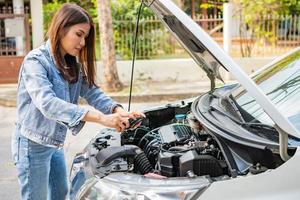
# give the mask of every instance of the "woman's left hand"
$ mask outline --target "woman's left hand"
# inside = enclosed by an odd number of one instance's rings
[[[146,118],[145,114],[141,112],[137,111],[132,111],[128,112],[121,107],[117,107],[114,109],[114,113],[118,113],[122,116],[123,115],[128,115],[129,113],[129,118],[134,120],[138,118]],[[130,128],[131,129],[135,129],[140,126],[142,122],[139,123],[135,125],[136,126]],[[128,128],[130,127],[126,127]]]

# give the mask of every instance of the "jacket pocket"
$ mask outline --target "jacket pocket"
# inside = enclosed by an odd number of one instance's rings
[[[16,164],[24,162],[24,160],[27,160],[28,154],[28,139],[21,135],[20,132],[20,126],[18,125],[17,124],[16,129],[11,141],[12,141],[11,145],[12,157],[13,162],[16,166]]]
[[[20,135],[18,142],[17,160],[16,164],[18,164],[18,163],[24,166],[27,166],[28,162],[28,150],[29,152],[28,147],[29,149],[28,144],[28,139],[23,136]]]
[[[11,144],[11,150],[12,160],[15,165],[18,162],[19,158],[20,139],[20,125],[17,123],[16,123],[14,132],[12,133]]]
[[[13,139],[12,140],[12,159],[14,164],[16,165],[19,160],[19,156],[20,142],[20,137],[18,137]]]

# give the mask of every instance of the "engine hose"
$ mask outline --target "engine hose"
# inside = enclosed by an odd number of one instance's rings
[[[137,168],[138,172],[139,170],[142,175],[146,174],[150,172],[153,172],[154,170],[151,165],[148,159],[142,150],[141,152],[137,153],[134,158],[134,163]]]

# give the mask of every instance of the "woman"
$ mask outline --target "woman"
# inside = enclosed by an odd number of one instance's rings
[[[80,130],[86,121],[98,123],[115,129],[120,132],[129,127],[128,119],[144,116],[138,112],[128,113],[118,104],[104,94],[95,84],[95,31],[92,19],[84,9],[74,4],[63,4],[53,18],[48,34],[48,41],[38,48],[31,51],[25,58],[22,64],[19,77],[18,100],[18,116],[15,134],[12,141],[12,150],[15,163],[17,167],[19,181],[21,188],[22,199],[35,199],[39,200],[50,199],[60,200],[65,199],[68,193],[68,184],[64,154],[62,149],[68,128],[75,136]],[[79,96],[83,97],[96,109],[92,110],[77,105]]]

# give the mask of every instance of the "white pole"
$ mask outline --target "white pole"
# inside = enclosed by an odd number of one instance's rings
[[[224,3],[223,6],[224,6],[223,17],[223,21],[224,25],[223,30],[223,45],[224,51],[230,54],[231,48],[232,33],[233,15],[233,5],[230,3]],[[224,77],[224,81],[229,80],[230,78],[230,74],[226,72],[224,72],[223,79]]]
[[[231,44],[232,34],[232,23],[233,15],[232,11],[233,9],[233,5],[230,3],[224,3],[223,21],[224,22],[223,37],[224,42],[223,45],[224,50],[228,53],[230,53]]]
[[[23,56],[24,54],[24,41],[22,36],[18,36],[14,39],[16,39],[16,52],[17,56]],[[24,1],[22,0],[13,0],[13,6],[14,14],[24,14]],[[23,30],[25,30],[24,28]]]
[[[31,19],[32,21],[32,34],[33,48],[35,48],[39,46],[44,42],[43,23],[43,7],[42,0],[30,0]]]

